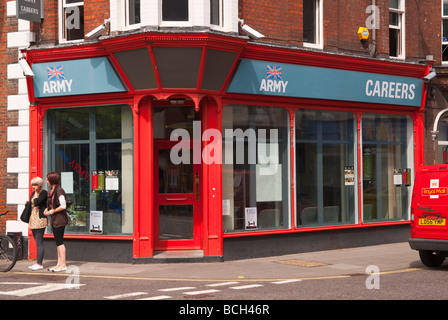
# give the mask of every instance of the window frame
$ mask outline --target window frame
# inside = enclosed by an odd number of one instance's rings
[[[114,196],[112,193],[102,192],[96,196],[92,189],[92,182],[91,173],[98,170],[97,165],[97,150],[99,145],[104,144],[115,144],[120,143],[122,148],[125,144],[132,145],[132,157],[131,161],[132,165],[130,169],[134,172],[133,160],[134,156],[134,141],[133,122],[131,107],[127,104],[116,104],[107,106],[96,105],[87,107],[72,107],[64,109],[58,108],[51,108],[45,112],[43,124],[44,135],[43,144],[43,159],[42,176],[45,177],[48,172],[57,170],[56,163],[61,160],[58,158],[65,154],[63,150],[59,151],[60,146],[75,145],[88,145],[89,153],[89,165],[81,168],[81,163],[76,164],[76,159],[70,159],[76,166],[72,167],[74,176],[78,179],[78,174],[82,181],[88,177],[89,194],[84,196],[88,197],[89,206],[86,213],[97,210],[96,207],[97,198],[101,198],[108,203],[108,210],[103,212],[105,215],[111,212],[122,215],[131,220],[126,226],[133,229],[128,232],[115,233],[104,229],[106,224],[103,224],[103,232],[99,234],[93,234],[88,231],[83,231],[79,232],[72,229],[66,229],[66,235],[71,236],[99,236],[97,237],[111,236],[126,237],[132,235],[134,231],[133,220],[134,222],[135,205],[133,196],[127,195],[131,202],[127,204],[130,209],[126,212],[121,210],[124,203],[120,201],[120,203],[113,200]],[[78,109],[87,109],[88,117],[88,136],[76,138],[60,139],[56,137],[57,120],[54,113],[74,110]],[[98,110],[109,107],[119,107],[122,111],[127,109],[129,117],[129,123],[132,127],[124,136],[118,137],[100,137],[97,124],[100,115]],[[120,197],[124,197],[124,174],[125,170],[123,166],[120,170],[122,188],[120,190]],[[134,185],[134,175],[132,175],[131,182],[127,188],[133,195]],[[75,194],[68,193],[76,206]],[[76,168],[80,170],[88,169],[88,172],[78,172]],[[50,233],[51,225],[45,232]],[[68,159],[66,158],[64,163],[68,164]],[[120,117],[121,121],[127,120]],[[123,162],[123,154],[121,160]],[[88,228],[88,224],[84,227]]]
[[[405,39],[406,39],[405,34],[405,0],[398,0],[399,6],[398,4],[398,9],[389,7],[389,57],[393,59],[405,59],[406,55],[405,50],[406,46]],[[391,29],[398,30],[399,36],[398,34],[397,52],[397,56],[392,56],[390,50],[390,33]],[[398,17],[398,26],[390,24],[390,13],[395,13]]]
[[[384,164],[381,159],[382,153],[373,154],[372,157],[375,157],[375,171],[376,180],[374,199],[378,209],[374,212],[370,218],[366,215],[367,210],[364,205],[368,204],[365,197],[370,194],[366,191],[365,180],[365,171],[363,150],[372,146],[376,148],[387,147],[401,147],[401,164],[397,163],[395,158],[390,158],[390,153],[387,158],[393,161],[394,168],[401,168],[406,161],[406,168],[411,169],[411,174],[415,173],[414,161],[415,157],[414,150],[414,129],[415,125],[413,119],[407,114],[384,114],[376,112],[365,112],[360,119],[361,129],[360,135],[361,143],[361,158],[362,164],[359,169],[362,177],[362,190],[360,200],[363,206],[362,215],[362,220],[364,224],[382,222],[408,221],[412,195],[413,178],[411,178],[412,183],[410,187],[406,186],[404,188],[395,186],[396,190],[400,189],[407,193],[405,201],[401,197],[401,209],[402,207],[401,218],[396,211],[397,217],[385,217],[383,211],[377,211],[382,208],[383,198],[379,196],[384,185],[392,181],[385,181],[381,175],[383,168],[388,168],[389,163]],[[364,135],[369,121],[375,123],[384,123],[388,126],[392,121],[405,123],[405,127],[403,131],[406,137],[396,141],[390,141],[388,136],[385,140],[378,139],[375,127],[374,131],[375,138],[369,139]],[[373,214],[377,215],[376,219],[373,219]],[[378,219],[378,213],[383,214]],[[392,193],[387,196],[392,198]],[[391,205],[388,199],[387,205]],[[395,157],[396,153],[392,155]],[[407,203],[403,206],[406,201]]]
[[[224,20],[224,0],[217,0],[218,2],[218,17],[219,21],[218,24],[214,24],[212,21],[212,1],[214,1],[215,0],[211,0],[209,1],[210,5],[210,27],[214,29],[219,29],[223,28]]]
[[[139,28],[142,24],[142,4],[140,0],[140,22],[138,23],[130,23],[130,14],[129,16],[130,10],[130,1],[136,1],[134,0],[125,0],[124,3],[123,22],[124,20],[124,29],[128,29]]]
[[[159,0],[159,25],[162,27],[189,27],[193,26],[193,0],[188,0],[188,20],[186,21],[164,21],[163,18],[163,1],[165,0]]]
[[[316,6],[314,18],[315,20],[315,29],[315,31],[314,29],[316,41],[312,43],[303,41],[303,46],[308,48],[323,49],[323,0],[312,0],[315,1],[315,8]]]
[[[291,176],[291,149],[290,124],[288,111],[282,107],[264,105],[236,104],[225,105],[222,120],[222,149],[223,153],[222,162],[223,199],[229,201],[230,215],[223,215],[223,233],[228,234],[288,230],[292,229]],[[260,164],[259,160],[260,144],[268,144],[272,143],[270,133],[268,138],[259,136],[259,129],[266,129],[266,133],[272,129],[277,130],[277,138],[279,163],[275,174],[281,175],[280,183],[282,200],[262,200],[258,199],[256,182],[258,173],[257,168]],[[274,225],[264,226],[258,219],[256,228],[248,228],[242,216],[242,212],[236,213],[235,208],[257,207],[257,216],[267,208],[258,210],[263,205],[276,203],[283,202],[280,209],[276,207],[271,209],[279,209],[279,219]],[[271,108],[277,110],[276,116],[285,117],[285,121],[280,123],[276,122],[274,127],[269,126],[265,123],[255,120],[259,111],[273,116],[266,111]],[[233,110],[242,110],[244,107],[247,112],[247,127],[236,125],[234,119]],[[254,132],[255,144],[256,148],[251,149],[248,135],[244,139],[234,132],[240,128],[244,136],[249,131]],[[232,188],[226,187],[224,181],[232,181],[236,178],[226,179],[228,175],[234,177],[236,173],[240,178],[241,183],[238,187],[232,182]],[[238,159],[241,153],[237,153],[235,148],[244,144],[244,159]],[[250,163],[249,149],[255,151],[255,164]],[[231,129],[233,136],[230,141],[225,131]],[[235,188],[249,189],[243,193],[235,192]],[[244,202],[243,206],[235,206],[235,202]],[[232,151],[230,155],[225,153],[230,146]],[[250,185],[242,182],[247,180],[252,181]]]
[[[65,16],[66,8],[77,7],[82,6],[84,9],[84,0],[80,0],[74,3],[70,3],[68,4],[67,5],[66,0],[58,0],[58,16],[59,24],[58,28],[59,36],[59,42],[62,43],[69,43],[80,42],[84,41],[85,30],[82,31],[83,35],[82,39],[71,40],[67,40],[67,34],[66,21]]]
[[[307,228],[319,228],[331,226],[350,225],[355,225],[359,224],[359,209],[358,204],[361,198],[358,188],[358,176],[359,168],[357,150],[358,142],[358,138],[356,130],[357,124],[357,120],[356,116],[353,112],[342,110],[334,111],[326,109],[303,109],[299,108],[294,110],[294,178],[294,209],[295,227],[300,229]],[[354,178],[353,185],[346,185],[345,188],[353,188],[352,192],[351,190],[346,191],[346,196],[350,197],[349,193],[353,192],[352,199],[348,199],[346,206],[353,206],[353,212],[348,214],[348,219],[335,222],[324,222],[324,204],[323,189],[327,178],[324,174],[324,159],[325,155],[323,151],[325,146],[345,146],[347,149],[345,154],[338,155],[347,156],[346,161],[348,166],[353,166],[354,174]],[[302,210],[298,210],[301,203],[298,198],[298,194],[302,177],[299,171],[299,162],[304,160],[297,156],[299,145],[303,145],[316,146],[316,155],[317,169],[315,178],[317,195],[316,211],[317,217],[317,223],[313,223],[307,224],[300,221]],[[341,116],[347,125],[346,129],[343,133],[348,135],[343,139],[329,139],[324,137],[324,126],[332,123],[325,121],[325,117],[332,114],[336,117]],[[298,126],[298,113],[302,111],[314,113],[316,127],[315,136],[311,138],[302,138],[297,135]],[[350,128],[350,122],[352,122],[352,128]],[[348,163],[352,161],[352,165]],[[342,210],[340,213],[342,218]]]
[[[441,54],[441,61],[443,65],[448,65],[448,58],[447,56],[447,60],[443,60],[443,51],[444,53],[443,47],[446,46],[446,50],[448,50],[448,36],[445,42],[444,40],[444,24],[443,26],[444,21],[447,21],[448,23],[448,11],[446,15],[444,15],[444,2],[447,1],[447,5],[448,3],[448,1],[447,0],[441,0],[441,44],[442,51]],[[447,31],[448,34],[448,29]],[[448,24],[447,27],[448,28]]]

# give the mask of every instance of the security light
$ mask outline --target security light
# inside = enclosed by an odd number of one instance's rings
[[[435,71],[431,71],[430,73],[423,78],[423,81],[426,83],[430,82],[430,80],[434,78],[435,76],[436,78],[436,73]]]
[[[26,58],[19,58],[19,64],[23,71],[23,74],[28,77],[30,76],[30,77],[34,76],[34,74],[31,68],[28,63],[25,59]]]
[[[110,20],[106,19],[103,24],[102,24],[91,31],[85,36],[88,39],[96,39],[100,37],[106,30],[107,32],[107,25],[109,21]]]
[[[251,38],[257,40],[261,38],[264,38],[265,36],[259,32],[254,29],[250,27],[246,24],[243,24],[241,27],[243,32]]]

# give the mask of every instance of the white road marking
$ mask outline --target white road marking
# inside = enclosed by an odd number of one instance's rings
[[[132,292],[134,293],[130,293],[118,295],[105,297],[105,299],[120,299],[124,298],[137,296],[140,295],[144,295],[148,293],[142,292]]]
[[[222,283],[209,284],[205,286],[214,287],[221,286],[232,285],[240,283],[238,282],[224,282]]]
[[[220,290],[211,289],[211,290],[194,291],[192,292],[184,292],[184,294],[191,295],[197,295],[211,293],[219,292]]]
[[[247,289],[252,288],[261,287],[264,285],[258,284],[251,284],[253,285],[248,285],[233,287],[229,287],[232,289],[238,290],[243,289]]]
[[[167,299],[171,298],[171,296],[167,296],[163,295],[161,296],[157,296],[145,298],[137,299],[140,300],[160,300]]]
[[[41,285],[44,283],[28,282],[0,282],[0,285]]]
[[[299,279],[290,279],[292,280],[287,280],[272,282],[274,284],[283,284],[296,282],[303,281]]]
[[[52,283],[48,283],[46,284],[41,286],[28,288],[24,289],[14,290],[12,291],[0,292],[0,295],[12,295],[20,297],[24,297],[30,295],[45,293],[59,290],[68,289],[78,288],[85,284],[70,284]]]
[[[159,291],[166,292],[175,291],[179,291],[192,289],[196,289],[196,287],[178,287],[177,288],[173,288],[161,289],[157,290]]]

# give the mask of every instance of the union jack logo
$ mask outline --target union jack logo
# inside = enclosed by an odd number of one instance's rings
[[[273,66],[267,65],[267,74],[266,79],[271,79],[278,80],[276,79],[282,80],[282,67],[277,66]]]
[[[65,79],[64,71],[63,70],[63,66],[55,67],[52,68],[47,66],[47,70],[48,80],[54,80]]]

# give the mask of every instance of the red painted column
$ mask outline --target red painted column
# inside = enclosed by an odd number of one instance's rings
[[[40,133],[43,131],[41,117],[39,113],[39,105],[31,105],[29,111],[29,181],[40,174],[38,172],[42,173],[42,168],[39,168],[39,160],[42,156],[42,145],[40,141],[42,140],[42,136]],[[28,244],[28,259],[37,259],[37,246],[33,237],[30,229],[28,228],[29,243]],[[31,187],[29,191],[29,197],[32,192]]]
[[[425,118],[424,120],[426,103],[428,88],[428,84],[423,82],[423,89],[420,107],[413,115],[414,127],[414,162],[415,168],[414,177],[419,167],[425,164],[424,156],[424,152],[425,128]],[[432,67],[432,63],[430,63],[426,66],[425,75],[429,74]]]
[[[153,170],[153,139],[152,110],[151,99],[148,97],[136,97],[134,101],[133,113],[134,115],[134,213],[133,258],[149,257],[153,257],[153,233],[154,227],[153,223],[154,219],[153,215],[154,209]]]
[[[425,132],[424,123],[424,109],[420,109],[413,115],[414,125],[414,163],[415,169],[414,176],[420,166],[424,165],[424,136]]]
[[[219,163],[204,161],[204,153],[203,156],[203,192],[202,196],[203,202],[203,248],[205,256],[223,256],[223,250],[222,212],[222,163],[221,165],[222,154],[221,109],[222,111],[221,102],[210,98],[203,100],[201,104],[202,116],[202,125],[203,131],[208,130],[218,130],[216,131],[208,131],[211,133],[220,133],[214,136],[218,141],[203,141],[203,150],[208,144],[213,143],[214,159],[219,159]]]

